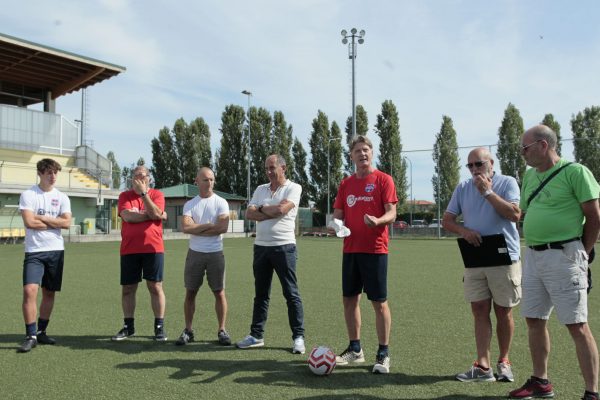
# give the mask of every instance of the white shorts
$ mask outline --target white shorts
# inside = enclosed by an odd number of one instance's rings
[[[521,297],[521,265],[520,261],[515,261],[511,265],[488,267],[465,268],[463,280],[464,296],[466,301],[470,303],[489,299],[493,299],[494,303],[500,306],[511,308],[519,304]]]
[[[587,322],[587,262],[587,255],[580,240],[563,244],[563,249],[550,249],[542,251],[536,251],[527,247],[525,254],[522,281],[523,297],[521,305],[521,315],[527,318],[549,319],[553,308],[556,308],[558,320],[565,325]]]

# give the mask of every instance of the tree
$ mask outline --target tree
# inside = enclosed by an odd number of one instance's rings
[[[145,166],[145,161],[143,157],[141,157],[137,160],[136,165],[137,166]]]
[[[196,161],[199,167],[208,167],[212,168],[212,156],[210,140],[211,136],[209,128],[204,119],[199,117],[192,121],[189,125],[190,132],[193,138]],[[197,171],[194,171],[194,179]]]
[[[406,171],[406,164],[401,155],[402,149],[398,114],[395,106],[391,100],[387,100],[382,103],[381,114],[377,115],[377,121],[375,126],[375,130],[380,138],[379,153],[380,154],[377,168],[391,175],[393,178],[398,197],[397,209],[404,205],[407,199],[406,190],[407,186]]]
[[[295,160],[292,156],[292,147],[294,142],[292,126],[286,123],[283,112],[279,111],[275,111],[273,117],[273,127],[271,137],[272,148],[270,152],[282,155],[286,159],[288,171],[293,171],[295,168],[294,164]]]
[[[560,132],[561,128],[560,124],[555,120],[553,114],[545,114],[544,118],[541,123],[542,124],[549,127],[550,128],[555,132],[557,137],[557,141],[556,150],[559,156],[561,155],[561,145],[562,143],[561,136]]]
[[[345,129],[346,135],[346,149],[349,150],[344,153],[345,164],[344,170],[347,175],[351,175],[354,171],[354,165],[350,156],[350,151],[349,146],[353,140],[352,125],[352,116],[350,115],[346,121],[346,125]],[[361,135],[366,136],[368,132],[368,119],[366,111],[362,105],[356,105],[355,115],[356,119],[356,135]]]
[[[163,188],[173,186],[181,183],[180,176],[178,172],[178,167],[177,156],[171,134],[168,127],[163,127],[159,132],[158,138],[153,138],[151,142],[152,156],[152,165],[151,172],[154,178],[156,188]]]
[[[175,123],[173,129],[173,133],[174,143],[177,154],[177,162],[179,179],[180,183],[193,183],[198,169],[198,163],[196,151],[196,145],[192,131],[189,126],[183,118],[179,118]]]
[[[311,190],[310,183],[306,172],[307,154],[298,138],[295,138],[292,148],[293,166],[292,168],[288,167],[289,175],[291,180],[299,185],[303,188],[300,203],[300,207],[308,207]]]
[[[505,111],[501,126],[498,132],[499,138],[497,155],[502,174],[515,177],[520,183],[526,167],[525,162],[520,153],[521,149],[521,137],[524,132],[523,125],[523,121],[518,110],[513,104],[509,103]]]
[[[326,211],[327,179],[327,142],[330,137],[329,123],[327,115],[319,109],[317,117],[313,119],[311,135],[309,141],[311,156],[311,161],[309,166],[311,190],[311,199],[314,201],[317,208],[322,211]]]
[[[433,188],[435,201],[439,206],[440,215],[446,209],[455,188],[458,184],[460,179],[458,147],[456,137],[456,133],[453,127],[453,123],[451,118],[447,116],[443,116],[443,121],[439,133],[436,134],[436,140],[433,151],[433,160],[435,164],[434,169],[435,173],[432,179]]]
[[[571,128],[573,133],[574,143],[574,151],[575,161],[588,167],[593,174],[596,180],[600,180],[600,106],[593,106],[584,109],[584,111],[572,116],[571,123]]]
[[[247,135],[244,134],[245,113],[243,107],[232,104],[226,107],[222,114],[220,131],[221,135],[220,148],[217,152],[215,157],[216,189],[224,192],[241,195],[245,195],[247,191],[247,173],[248,169],[247,156]]]
[[[128,190],[132,188],[131,179],[131,172],[132,172],[130,168],[126,166],[125,165],[122,169],[121,175],[122,177],[124,189]]]
[[[334,121],[331,125],[330,134],[325,144],[329,157],[329,210],[331,213],[333,203],[340,183],[343,178],[342,165],[342,134],[338,124]],[[327,203],[325,203],[324,212],[327,212]]]
[[[121,169],[119,165],[113,152],[109,151],[106,156],[109,161],[111,161],[112,165],[112,188],[114,189],[118,189],[120,188],[121,180]]]
[[[272,153],[272,149],[271,136],[273,127],[273,123],[271,115],[266,109],[262,108],[250,107],[249,119],[251,122],[251,130],[250,134],[251,142],[251,190],[262,184],[267,180],[264,167],[266,158]],[[248,134],[246,126],[245,133]]]

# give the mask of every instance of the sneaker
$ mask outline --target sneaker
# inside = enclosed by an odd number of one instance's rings
[[[154,331],[154,340],[157,341],[167,341],[167,338],[163,325],[156,325]]]
[[[588,392],[587,389],[584,393],[584,396],[580,399],[583,400],[599,400],[600,398],[599,396],[594,393]]]
[[[386,354],[378,354],[376,358],[376,362],[374,365],[372,372],[377,374],[387,374],[389,373],[390,363],[390,357]]]
[[[338,356],[336,356],[336,365],[347,365],[350,363],[362,363],[365,361],[364,356],[362,349],[358,352],[353,351],[348,348]]]
[[[295,354],[305,354],[306,348],[305,350],[305,345],[304,338],[300,336],[300,337],[295,338],[293,342],[292,353]]]
[[[175,345],[185,345],[189,343],[194,341],[194,335],[193,331],[189,331],[186,329],[184,329],[179,338],[176,340]]]
[[[246,349],[251,348],[260,347],[264,346],[264,339],[257,339],[250,335],[248,335],[242,340],[236,343],[236,346],[241,349]]]
[[[37,341],[39,344],[48,345],[53,345],[57,342],[56,341],[54,338],[47,336],[46,332],[38,332],[36,336],[37,336]]]
[[[494,376],[492,367],[486,371],[479,367],[479,365],[475,362],[471,368],[471,369],[464,373],[457,374],[456,379],[463,382],[489,382],[497,380]]]
[[[21,353],[25,353],[28,352],[37,345],[37,340],[36,336],[26,336],[26,337],[23,343],[17,348],[17,352]]]
[[[511,363],[507,361],[508,362],[499,362],[497,365],[497,380],[503,382],[512,382],[514,381],[514,377],[512,371]]]
[[[135,331],[133,330],[129,330],[125,325],[116,335],[111,338],[112,341],[121,341],[126,339],[135,335]]]
[[[510,392],[508,397],[511,399],[521,399],[544,398],[553,398],[554,396],[553,387],[551,383],[544,384],[530,377],[523,386]]]
[[[231,339],[227,331],[223,330],[220,330],[218,333],[218,341],[220,345],[228,346],[231,345]]]

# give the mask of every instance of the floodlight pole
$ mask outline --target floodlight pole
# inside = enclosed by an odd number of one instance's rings
[[[364,43],[364,36],[366,32],[363,30],[357,33],[357,28],[352,28],[349,35],[346,30],[342,30],[341,34],[343,38],[342,41],[343,45],[349,43],[348,38],[352,39],[348,45],[349,57],[352,61],[352,137],[356,136],[356,106],[355,83],[355,62],[357,51],[356,40],[360,44]]]
[[[248,208],[251,198],[251,143],[250,139],[251,133],[250,108],[250,98],[253,93],[247,90],[243,90],[241,93],[247,96],[247,102],[248,104],[247,109],[248,127],[247,150],[247,161],[248,165],[247,172],[247,206]],[[247,227],[247,232],[250,233],[250,222],[246,215]]]

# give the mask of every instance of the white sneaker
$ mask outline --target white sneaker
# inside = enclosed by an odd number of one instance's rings
[[[241,349],[246,349],[251,348],[260,347],[264,346],[264,339],[257,339],[250,335],[249,335],[240,341],[236,343],[236,346]]]
[[[497,379],[498,381],[507,382],[512,382],[514,381],[514,377],[511,366],[510,362],[499,362],[497,365]]]
[[[389,373],[390,365],[390,357],[386,355],[384,356],[377,356],[372,372],[375,373],[383,374],[387,374]]]
[[[362,348],[359,352],[355,352],[349,349],[347,349],[338,356],[336,356],[336,365],[347,365],[350,363],[361,363],[365,362],[364,355]]]
[[[294,354],[305,354],[306,348],[305,350],[305,345],[304,338],[300,336],[300,337],[295,338],[293,343],[292,352]]]

